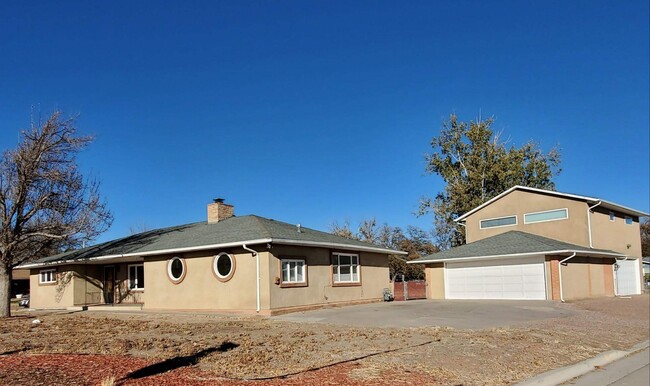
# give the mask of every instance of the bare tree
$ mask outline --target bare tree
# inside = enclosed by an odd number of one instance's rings
[[[99,196],[99,183],[95,180],[85,179],[79,171],[76,161],[76,155],[92,142],[92,137],[76,136],[74,118],[63,118],[58,110],[44,121],[40,121],[21,133],[21,139],[16,149],[5,151],[0,161],[0,317],[10,317],[10,292],[13,268],[25,262],[77,247],[84,241],[92,240],[111,226],[113,216]]]

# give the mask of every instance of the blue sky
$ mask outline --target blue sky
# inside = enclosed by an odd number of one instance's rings
[[[355,223],[369,216],[396,226],[416,225],[431,229],[432,217],[414,217],[421,196],[434,195],[444,187],[439,177],[424,174],[424,154],[430,151],[429,140],[438,133],[442,122],[452,111],[465,120],[494,115],[497,128],[517,147],[533,139],[546,151],[556,144],[563,150],[563,172],[556,180],[559,191],[597,196],[645,211],[649,211],[649,171],[649,13],[647,1],[508,1],[338,2],[334,1],[128,2],[0,2],[0,149],[15,147],[19,129],[28,127],[32,108],[46,114],[57,108],[78,116],[79,133],[96,135],[96,142],[79,157],[83,171],[102,180],[102,189],[115,216],[114,225],[100,240],[127,235],[131,226],[155,228],[206,219],[206,204],[214,197],[225,197],[239,215],[254,214],[324,230],[334,221]]]

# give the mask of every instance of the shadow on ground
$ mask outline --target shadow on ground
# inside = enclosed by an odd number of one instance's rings
[[[239,344],[227,341],[219,345],[221,346],[208,348],[191,355],[172,358],[141,368],[126,375],[126,376],[119,380],[120,383],[129,380],[134,380],[160,374],[180,368],[197,364],[200,359],[214,352],[225,352],[233,349],[239,346]]]

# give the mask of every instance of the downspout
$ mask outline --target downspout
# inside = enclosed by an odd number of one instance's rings
[[[242,244],[242,248],[247,251],[251,252],[252,254],[256,259],[256,312],[258,312],[259,313],[261,309],[260,304],[260,263],[259,256],[258,252],[254,250],[247,247],[246,244]]]
[[[559,281],[559,285],[560,299],[563,304],[565,301],[563,297],[562,276],[561,268],[564,263],[569,260],[576,256],[576,252],[575,251],[572,255],[564,259],[559,262],[558,271]]]
[[[596,204],[590,207],[588,207],[587,212],[588,228],[589,244],[590,248],[593,248],[592,241],[592,232],[591,227],[590,214],[592,209],[598,206],[603,202],[599,200]]]

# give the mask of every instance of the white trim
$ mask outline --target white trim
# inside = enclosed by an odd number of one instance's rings
[[[100,261],[104,260],[128,257],[136,257],[166,254],[171,254],[234,247],[245,245],[250,245],[272,243],[286,245],[292,245],[322,247],[326,248],[329,247],[337,249],[382,253],[394,255],[407,255],[407,252],[400,251],[384,248],[370,246],[342,244],[336,243],[307,241],[288,239],[278,239],[266,238],[243,241],[182,248],[178,248],[121,254],[100,256],[83,259],[58,260],[53,262],[27,264],[16,267],[21,269],[63,265],[71,263],[77,263],[91,261]]]
[[[340,263],[340,259],[338,259],[332,263],[332,280],[334,284],[360,283],[361,281],[360,273],[361,267],[359,254],[340,252],[333,252],[331,256],[336,256],[340,258],[340,256],[347,256],[351,257],[350,265],[342,265],[350,267],[350,280],[344,281],[340,279],[340,269],[341,265]],[[357,266],[356,273],[356,280],[354,279],[354,275],[352,267]],[[356,258],[356,265],[353,261],[352,257]],[[337,271],[335,273],[334,270],[338,267]],[[337,275],[338,277],[339,280],[337,280]]]
[[[305,274],[306,261],[305,259],[287,258],[280,258],[281,262],[281,284],[302,284],[307,283],[307,278]],[[284,264],[285,262],[289,263],[293,262],[300,263],[302,274],[302,281],[290,281],[292,280],[285,281],[283,275],[284,277]],[[296,278],[297,276],[297,270],[296,272]],[[296,264],[296,269],[298,266]],[[289,277],[290,280],[290,274]]]
[[[57,280],[56,275],[56,269],[41,269],[39,272],[39,284],[51,284],[56,283]],[[43,281],[43,277],[42,275],[48,273],[52,273],[52,278],[51,280]]]
[[[222,279],[225,279],[229,277],[232,273],[235,265],[233,256],[225,252],[222,252],[218,254],[213,258],[212,267],[213,271],[216,276]],[[227,256],[229,259],[231,264],[230,271],[225,275],[221,275],[218,270],[217,264],[218,260],[223,256]]]
[[[556,250],[554,251],[541,251],[525,253],[510,254],[481,256],[473,256],[453,258],[424,260],[415,260],[407,261],[407,264],[421,264],[445,262],[468,261],[497,259],[504,258],[511,258],[535,255],[549,255],[571,253],[577,253],[583,255],[590,256],[621,257],[625,257],[625,255],[616,253],[600,252],[588,250]]]
[[[341,244],[337,243],[321,242],[286,239],[273,239],[270,241],[277,244],[288,245],[313,246],[316,247],[330,247],[334,249],[339,249],[355,251],[375,252],[380,253],[385,253],[393,255],[408,255],[407,252],[400,251],[384,248],[369,246],[357,245]]]
[[[569,212],[568,208],[557,208],[559,209],[555,209],[535,212],[524,213],[523,217],[524,219],[524,224],[530,224],[547,222],[556,221],[566,220],[569,219]],[[544,213],[557,212],[559,211],[565,211],[566,215],[566,217],[562,218],[557,218],[545,220],[537,221],[526,221],[526,216],[529,215],[542,214]]]
[[[443,262],[443,270],[444,290],[444,299],[448,299],[448,292],[449,294],[448,287],[447,262]]]
[[[519,185],[516,185],[498,195],[473,209],[457,218],[453,220],[457,222],[462,221],[462,220],[486,206],[494,202],[515,190],[520,190],[532,192],[541,193],[562,197],[577,199],[582,201],[591,202],[596,202],[601,201],[607,209],[613,209],[640,217],[650,216],[649,214],[611,202],[592,197],[576,195],[541,189],[528,187]]]
[[[167,272],[169,279],[176,283],[180,281],[183,277],[186,269],[184,261],[179,256],[175,256],[168,260],[167,267]],[[171,271],[172,262],[176,260],[180,261],[182,267],[182,271],[180,276],[177,278],[175,278]]]
[[[486,229],[492,229],[506,227],[513,226],[517,226],[518,224],[518,217],[515,213],[514,215],[509,215],[492,218],[484,219],[479,219],[479,227],[481,230]],[[512,217],[516,218],[515,219],[515,223],[513,224],[500,225],[488,227],[483,227],[482,222],[487,221],[495,220],[499,220],[508,218]]]
[[[636,278],[635,283],[635,294],[626,294],[620,295],[621,296],[633,295],[637,295],[642,293],[642,280],[643,276],[639,266],[639,258],[629,257],[626,256],[626,258],[622,260],[617,259],[615,263],[615,267],[619,261],[633,261],[634,267],[634,277]],[[619,277],[618,272],[621,266],[620,264],[618,269],[613,269],[614,273],[615,287],[616,291],[615,292],[615,296],[619,296],[618,285],[619,283],[618,281]]]
[[[471,261],[465,262],[466,261],[444,263],[444,268],[445,274],[444,278],[445,282],[445,299],[496,299],[519,300],[548,300],[548,291],[546,279],[546,267],[544,255],[535,254],[515,259],[498,259],[492,260],[488,265],[466,264],[463,263],[472,263]],[[536,278],[541,273],[541,281],[537,287],[537,297],[526,297],[524,292],[524,297],[477,297],[457,296],[452,296],[448,291],[448,284],[452,284],[447,273],[451,274],[453,272],[460,273],[468,268],[478,268],[483,270],[483,267],[504,267],[512,265],[519,266],[523,265],[532,266],[536,269]],[[503,278],[503,272],[496,276]],[[454,263],[455,267],[449,267]],[[543,296],[542,293],[542,285],[543,287]]]
[[[136,275],[135,280],[137,287],[133,288],[131,288],[131,267],[138,267],[142,267],[143,275],[144,278],[144,265],[143,263],[139,263],[137,264],[128,264],[127,269],[127,277],[128,281],[127,282],[128,290],[133,292],[144,291],[144,286],[140,287],[139,284],[141,283],[137,283],[137,268],[135,273]]]

